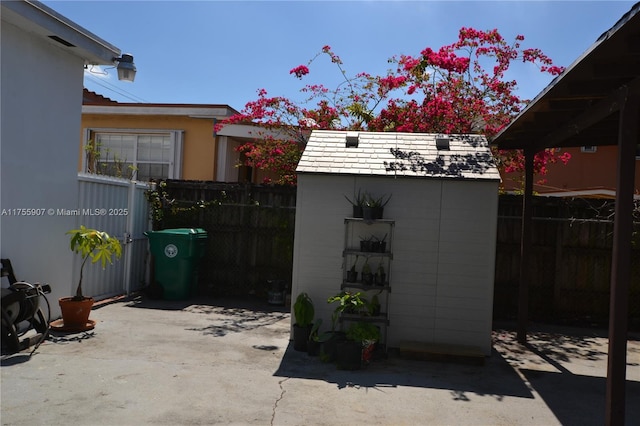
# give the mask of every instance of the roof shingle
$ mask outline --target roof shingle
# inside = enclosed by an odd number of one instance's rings
[[[346,131],[313,130],[297,168],[297,173],[321,173],[433,178],[444,178],[500,180],[500,176],[486,138],[480,135],[442,135],[419,133],[359,132],[358,147],[346,147]],[[445,137],[449,139],[449,149],[437,149],[436,144],[436,137]]]

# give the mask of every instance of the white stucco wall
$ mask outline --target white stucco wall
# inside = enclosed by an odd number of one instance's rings
[[[51,214],[47,209],[76,209],[78,204],[77,175],[77,140],[80,129],[83,70],[83,60],[34,35],[3,21],[1,31],[2,44],[1,55],[1,74],[0,208],[5,213],[0,218],[0,250],[2,258],[10,258],[19,279],[31,282],[48,282],[54,291],[49,296],[54,318],[60,315],[56,300],[60,297],[70,295],[74,286],[72,282],[72,255],[65,232],[77,225],[76,217]],[[21,208],[46,209],[42,216],[14,216],[12,210]]]
[[[303,291],[308,292],[314,302],[317,317],[323,318],[324,330],[328,329],[334,306],[326,303],[327,298],[339,292],[342,278],[342,254],[345,235],[344,218],[351,215],[351,205],[344,199],[360,189],[379,195],[394,194],[385,209],[384,218],[395,220],[390,277],[391,290],[389,305],[388,346],[398,348],[403,340],[474,346],[489,356],[491,349],[491,332],[498,195],[498,181],[479,181],[378,177],[343,176],[326,174],[299,174],[298,185],[292,291],[292,299]]]

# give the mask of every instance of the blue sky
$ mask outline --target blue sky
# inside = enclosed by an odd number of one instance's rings
[[[341,57],[348,75],[363,71],[382,75],[390,67],[386,59],[399,54],[417,55],[425,46],[435,49],[455,41],[460,28],[497,29],[509,41],[519,34],[525,35],[524,47],[537,47],[553,59],[556,65],[569,66],[625,13],[632,7],[635,1],[446,1],[286,1],[264,1],[47,1],[43,3],[120,49],[133,55],[138,72],[134,83],[119,82],[113,68],[105,74],[85,72],[85,87],[120,102],[226,104],[240,111],[248,101],[255,99],[257,89],[264,88],[270,94],[302,99],[299,89],[306,83],[322,83],[331,89],[339,80],[338,70],[325,59],[313,64],[310,75],[302,82],[288,74],[291,68],[306,63],[325,45],[329,45]],[[518,80],[520,97],[533,99],[552,79],[531,67],[513,67],[510,77]]]

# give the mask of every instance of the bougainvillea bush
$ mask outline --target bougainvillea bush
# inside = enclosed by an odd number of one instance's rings
[[[540,49],[521,47],[525,37],[518,35],[510,44],[496,30],[482,31],[471,28],[461,28],[457,41],[434,50],[428,47],[415,56],[403,55],[388,59],[392,67],[386,75],[376,76],[363,72],[351,75],[345,71],[341,58],[327,45],[306,64],[296,66],[289,71],[292,76],[301,80],[310,79],[312,63],[320,58],[328,58],[340,74],[340,82],[336,87],[328,88],[318,82],[300,87],[303,100],[295,101],[285,97],[270,97],[265,89],[260,89],[256,100],[247,103],[242,112],[216,124],[219,128],[231,124],[256,124],[255,140],[242,145],[237,149],[244,154],[246,165],[277,174],[276,183],[295,184],[295,168],[308,136],[313,129],[364,130],[372,131],[480,134],[492,138],[516,116],[528,102],[516,94],[517,82],[506,77],[511,66],[516,60],[536,67],[542,72],[554,76],[562,73],[564,69],[555,65]],[[502,174],[519,173],[524,169],[524,157],[520,151],[495,152]],[[550,149],[537,154],[534,162],[536,174],[542,178],[546,173],[548,164],[560,161],[566,164],[571,155]]]

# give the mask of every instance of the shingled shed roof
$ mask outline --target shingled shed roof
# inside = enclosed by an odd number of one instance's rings
[[[384,176],[430,178],[479,179],[500,181],[500,176],[486,138],[480,135],[442,135],[418,133],[363,132],[313,130],[297,168],[297,173],[311,173]]]

